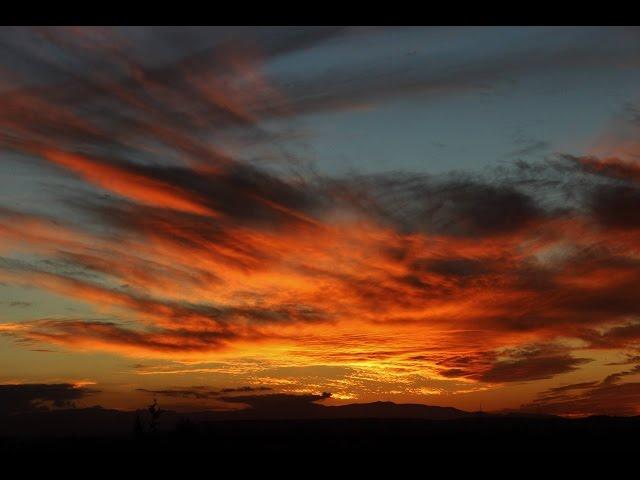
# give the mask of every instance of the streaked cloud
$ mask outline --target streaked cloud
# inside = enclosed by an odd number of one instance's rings
[[[272,80],[267,61],[347,37],[376,34],[377,30],[322,29],[260,30],[241,42],[223,32],[206,45],[206,32],[161,30],[140,30],[141,39],[124,30],[63,29],[4,32],[2,42],[5,58],[23,58],[14,80],[0,92],[0,146],[39,170],[49,172],[69,188],[53,191],[64,216],[11,204],[0,208],[0,282],[51,293],[86,305],[91,315],[40,315],[0,323],[0,333],[32,347],[52,344],[74,351],[115,353],[122,356],[192,362],[252,358],[258,363],[250,390],[263,379],[290,380],[283,369],[336,367],[341,371],[298,382],[315,402],[322,380],[337,388],[335,398],[352,398],[377,384],[394,393],[436,395],[553,379],[589,370],[603,352],[634,355],[640,346],[638,246],[640,242],[640,168],[629,157],[556,154],[534,162],[519,161],[479,172],[454,172],[442,175],[408,172],[328,174],[299,161],[272,163],[242,156],[243,148],[271,147],[274,140],[292,133],[273,124],[302,115],[419,93],[460,91],[492,85],[506,73],[555,68],[564,62],[602,66],[610,61],[602,51],[568,50],[523,60],[515,53],[506,59],[472,63],[437,76],[422,64],[411,74],[396,76],[395,67],[357,74],[349,82],[335,71],[288,85]],[[617,394],[633,397],[633,384],[621,383],[633,373],[615,373],[599,385],[580,381],[580,387],[552,390],[533,406],[569,414],[608,409],[629,414],[632,403],[610,403]],[[205,387],[140,388],[142,392],[201,400],[232,393]],[[145,59],[143,50],[164,42],[190,47],[181,55]],[[512,153],[521,156],[548,148],[546,142],[533,142]],[[24,36],[49,40],[47,48],[19,40]],[[578,394],[558,406],[552,395]],[[245,403],[269,401],[262,395]],[[196,364],[189,373],[207,372]],[[602,400],[600,410],[587,405]]]

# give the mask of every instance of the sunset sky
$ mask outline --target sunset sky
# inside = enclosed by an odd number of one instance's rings
[[[0,385],[56,384],[75,405],[131,409],[147,405],[155,397],[162,406],[180,410],[237,407],[221,398],[238,393],[332,394],[326,405],[384,400],[487,410],[518,409],[567,415],[640,413],[640,30],[629,28],[412,28],[346,27],[94,28],[2,28],[0,37]],[[34,399],[57,401],[45,393]]]

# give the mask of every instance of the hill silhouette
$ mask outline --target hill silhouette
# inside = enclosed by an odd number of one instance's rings
[[[164,411],[159,420],[159,429],[166,431],[172,429],[181,421],[201,422],[267,420],[318,420],[341,419],[405,419],[448,420],[475,417],[480,415],[448,407],[431,406],[419,404],[396,404],[392,402],[378,402],[332,406],[284,398],[278,395],[264,395],[262,400],[258,400],[258,396],[252,397],[249,408],[229,411],[206,411],[183,413],[168,410]],[[136,417],[146,418],[147,410],[129,411],[114,410],[96,407],[49,410],[39,410],[15,413],[1,416],[3,427],[2,432],[3,436],[60,436],[72,435],[105,436],[128,434]],[[246,397],[233,397],[239,401],[248,401]]]
[[[0,416],[0,448],[2,452],[125,450],[184,451],[271,451],[368,450],[405,451],[429,449],[434,451],[487,450],[498,448],[505,450],[631,450],[636,448],[640,430],[640,417],[594,417],[571,419],[553,416],[514,413],[496,414],[462,411],[455,408],[385,402],[329,406],[290,398],[272,397],[259,400],[237,397],[239,402],[250,404],[249,408],[232,411],[207,411],[184,413],[165,411],[160,415],[156,431],[150,431],[148,410],[122,411],[98,407],[20,412]]]

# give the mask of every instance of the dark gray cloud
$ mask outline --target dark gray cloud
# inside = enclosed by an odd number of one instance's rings
[[[574,391],[590,389],[596,386],[600,382],[596,381],[592,381],[588,382],[584,382],[573,384],[565,385],[557,387],[552,387],[540,395],[545,397],[545,399],[553,397],[564,396],[569,392],[574,392]]]
[[[535,401],[520,408],[525,411],[532,411],[563,415],[596,415],[600,414],[628,416],[638,414],[638,406],[640,402],[640,382],[620,383],[621,379],[628,376],[640,374],[640,365],[636,365],[632,369],[616,373],[608,376],[600,382],[587,382],[559,387],[556,387],[541,393]]]
[[[621,62],[630,61],[638,51],[637,45],[625,41],[627,48],[614,48],[615,43],[609,41],[611,32],[598,32],[588,41],[552,49],[545,48],[539,45],[523,45],[500,52],[496,56],[475,55],[472,48],[449,51],[423,52],[420,44],[408,45],[420,51],[420,55],[398,55],[377,65],[361,62],[352,62],[347,66],[336,67],[326,71],[316,72],[312,70],[312,75],[300,74],[281,87],[289,99],[289,111],[305,113],[356,108],[382,102],[394,98],[410,96],[421,99],[439,98],[450,95],[463,95],[472,92],[495,92],[525,76],[553,71],[592,68],[597,65],[610,68],[619,68]],[[428,32],[435,43],[442,41],[437,29],[432,29]],[[274,106],[268,103],[264,108],[268,110]]]
[[[573,357],[567,349],[554,345],[525,345],[519,348],[503,351],[487,350],[465,355],[457,355],[437,354],[431,355],[430,359],[438,365],[440,374],[449,378],[464,377],[487,383],[502,383],[525,382],[551,378],[559,374],[571,372],[592,360]]]
[[[98,391],[84,387],[78,387],[71,384],[10,384],[0,385],[0,414],[8,414],[28,412],[41,409],[58,408],[73,408],[76,401]]]
[[[510,184],[455,173],[442,177],[434,177],[396,173],[356,178],[344,186],[344,196],[355,205],[406,232],[422,231],[435,234],[464,237],[481,236],[481,237],[514,233],[536,220],[544,217],[545,211],[532,196]]]
[[[594,218],[598,223],[607,228],[626,230],[640,228],[640,189],[636,187],[617,185],[603,185],[595,188],[590,199],[590,205]]]
[[[246,395],[222,397],[222,400],[229,403],[239,403],[248,405],[253,409],[263,411],[285,412],[288,414],[294,413],[301,409],[313,408],[315,402],[329,398],[331,393],[324,393],[320,395],[312,395],[314,394],[303,395],[276,393],[278,394],[256,395]]]
[[[636,321],[627,321],[626,324],[614,326],[603,330],[598,330],[586,328],[581,329],[578,333],[581,338],[589,343],[590,348],[608,349],[627,348],[640,346],[640,324]]]
[[[164,146],[168,158],[184,157],[215,164],[229,159],[212,145],[210,134],[230,129],[243,130],[243,137],[263,141],[273,139],[272,134],[259,127],[252,113],[261,96],[269,95],[267,86],[252,77],[250,71],[269,59],[309,47],[354,31],[345,27],[243,28],[140,28],[136,29],[87,27],[83,28],[34,28],[6,29],[0,36],[0,64],[11,65],[18,82],[9,84],[0,94],[3,104],[0,120],[0,139],[6,147],[19,150],[50,147],[79,149],[90,153],[154,162],[158,155],[149,155],[148,143]],[[239,93],[237,82],[243,84]]]
[[[569,372],[576,370],[579,366],[589,362],[591,360],[580,358],[575,358],[570,355],[554,355],[552,356],[535,356],[512,360],[495,362],[491,368],[483,373],[480,378],[482,381],[495,383],[528,381],[546,379],[551,378],[556,375]]]
[[[272,389],[268,387],[255,387],[249,386],[217,389],[205,386],[193,386],[195,387],[181,388],[161,389],[157,390],[143,389],[136,389],[139,391],[155,395],[176,398],[209,399],[215,399],[225,395],[239,393],[260,392],[271,391]]]

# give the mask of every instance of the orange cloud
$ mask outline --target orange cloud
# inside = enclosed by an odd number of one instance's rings
[[[66,202],[82,220],[59,219],[9,210],[0,211],[0,245],[7,256],[0,265],[0,279],[8,283],[42,289],[88,304],[94,312],[85,318],[55,316],[5,323],[0,332],[23,341],[59,344],[69,349],[104,350],[126,355],[194,361],[251,358],[265,366],[292,367],[326,365],[347,370],[339,385],[346,399],[375,382],[405,393],[454,389],[546,380],[590,367],[588,352],[625,352],[639,347],[638,308],[640,225],[640,170],[633,162],[609,159],[568,157],[533,167],[514,167],[514,181],[459,175],[436,177],[397,174],[333,178],[277,170],[222,153],[203,132],[240,130],[250,141],[269,137],[260,124],[262,117],[287,115],[288,102],[260,71],[258,54],[197,55],[164,69],[141,66],[123,52],[116,40],[86,47],[109,51],[110,71],[78,80],[70,78],[42,88],[29,88],[0,98],[1,145],[53,165],[83,184],[82,200]],[[83,51],[73,31],[64,38],[50,32],[71,55]],[[209,65],[210,58],[223,58],[222,68]],[[443,382],[437,386],[418,384],[425,380]]]

